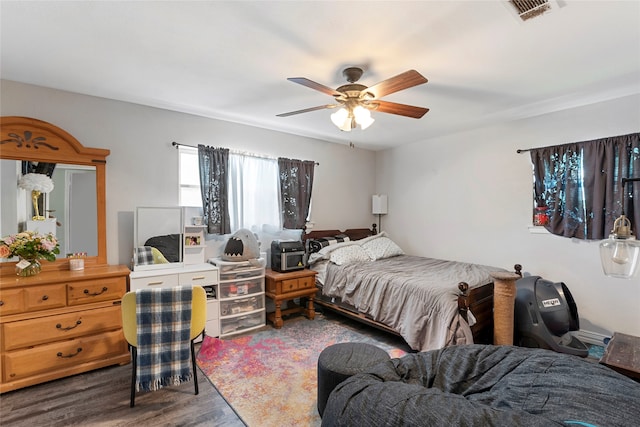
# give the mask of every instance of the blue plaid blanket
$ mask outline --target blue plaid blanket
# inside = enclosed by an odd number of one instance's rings
[[[190,381],[193,374],[190,361],[190,339],[192,287],[174,287],[173,288],[145,289],[136,291],[137,343],[137,374],[136,390],[154,391],[169,385],[177,385],[185,381]]]

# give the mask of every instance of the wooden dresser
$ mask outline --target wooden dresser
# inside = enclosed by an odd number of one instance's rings
[[[120,300],[126,291],[129,269],[123,266],[98,266],[79,271],[58,270],[46,271],[32,277],[4,276],[0,278],[0,393],[110,365],[129,363],[130,357],[122,331]]]
[[[122,330],[120,301],[127,289],[129,270],[126,266],[110,266],[107,261],[106,216],[106,159],[110,152],[106,149],[86,147],[66,131],[50,123],[27,117],[3,116],[0,120],[0,158],[3,162],[3,171],[10,171],[11,178],[5,183],[6,174],[2,176],[2,237],[30,228],[33,211],[20,202],[31,198],[17,185],[13,186],[9,183],[17,176],[35,165],[58,169],[88,173],[80,178],[86,191],[80,199],[86,205],[78,216],[83,221],[70,221],[64,204],[65,215],[58,215],[67,232],[60,230],[58,237],[63,244],[67,233],[76,239],[68,238],[68,243],[74,242],[73,248],[61,249],[62,254],[55,262],[42,261],[42,273],[29,277],[15,276],[15,258],[0,262],[0,393],[91,370],[110,365],[129,363],[130,358]],[[63,254],[86,251],[85,270],[71,271],[69,259]],[[66,199],[68,187],[56,184],[56,188],[47,195],[49,200]],[[14,196],[16,204],[10,203]]]

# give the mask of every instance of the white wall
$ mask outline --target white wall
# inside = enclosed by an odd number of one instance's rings
[[[376,192],[387,194],[389,199],[389,213],[382,218],[383,227],[408,253],[439,258],[467,261],[511,269],[514,264],[520,263],[528,273],[566,284],[577,302],[581,325],[586,334],[610,336],[614,330],[640,336],[640,277],[630,280],[614,279],[604,276],[601,268],[597,243],[557,237],[550,234],[532,234],[527,226],[531,224],[532,196],[532,172],[529,154],[517,154],[516,150],[632,133],[640,131],[640,95],[611,101],[427,141],[377,153]],[[640,224],[633,224],[634,232],[640,233]]]
[[[369,226],[376,219],[371,213],[371,194],[380,193],[389,195],[389,214],[382,217],[382,226],[408,253],[480,263],[508,268],[518,262],[531,274],[566,283],[577,302],[583,329],[596,335],[610,335],[614,330],[640,336],[640,280],[628,281],[608,278],[601,272],[597,244],[530,232],[532,177],[528,154],[516,154],[516,149],[543,146],[636,132],[640,129],[640,97],[636,96],[432,140],[378,153],[296,136],[205,118],[11,82],[2,80],[0,84],[2,99],[0,114],[27,116],[50,122],[69,132],[86,146],[111,149],[107,165],[107,225],[109,262],[128,264],[133,243],[133,219],[136,206],[173,206],[177,204],[177,151],[170,145],[172,141],[193,145],[200,143],[277,156],[314,160],[320,163],[315,175],[312,216],[316,229]],[[634,225],[634,231],[640,233],[640,225]]]
[[[374,222],[370,205],[375,183],[375,152],[227,122],[137,105],[76,94],[2,80],[0,86],[2,97],[0,116],[26,116],[49,122],[67,131],[85,146],[110,149],[111,153],[107,160],[107,232],[108,262],[128,265],[132,254],[134,214],[136,206],[176,206],[178,202],[178,152],[171,145],[172,141],[190,145],[205,144],[269,155],[315,161],[321,163],[315,170],[313,193],[312,219],[316,228],[351,228],[368,226]]]

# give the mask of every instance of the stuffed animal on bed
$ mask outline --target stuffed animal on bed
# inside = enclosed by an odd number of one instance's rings
[[[256,259],[260,257],[259,244],[255,235],[249,229],[240,229],[233,234],[229,239],[226,244],[221,257],[222,261],[230,261],[235,262],[244,261],[248,261],[252,259]]]

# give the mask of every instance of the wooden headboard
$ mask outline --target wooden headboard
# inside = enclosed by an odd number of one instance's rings
[[[365,228],[361,228],[347,229],[343,231],[339,230],[314,230],[307,233],[302,233],[302,239],[304,243],[309,239],[315,239],[323,237],[330,237],[341,234],[347,235],[351,240],[357,240],[373,235],[378,234],[374,223],[374,227],[371,229]]]

